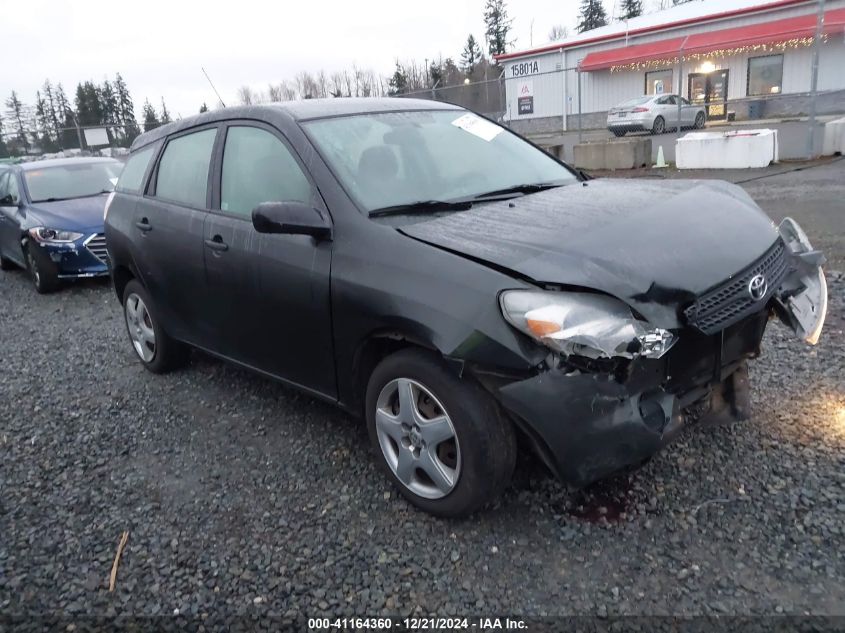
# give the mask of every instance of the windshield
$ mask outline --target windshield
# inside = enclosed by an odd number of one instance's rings
[[[112,191],[122,168],[122,163],[116,162],[83,162],[39,169],[28,170],[24,172],[24,177],[32,202],[38,202],[90,196]]]
[[[501,127],[471,113],[461,110],[365,114],[311,121],[304,124],[308,133],[345,188],[361,207],[368,211],[432,200],[447,201],[470,198],[486,193],[528,184],[567,184],[577,181],[574,174],[549,156]]]

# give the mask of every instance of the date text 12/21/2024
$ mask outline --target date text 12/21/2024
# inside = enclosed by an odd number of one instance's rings
[[[419,617],[396,618],[384,617],[344,617],[340,618],[308,618],[308,631],[333,630],[389,630],[393,629],[407,631],[457,631],[472,630],[477,631],[516,630],[527,630],[527,624],[524,620],[516,618],[482,617],[473,618]]]

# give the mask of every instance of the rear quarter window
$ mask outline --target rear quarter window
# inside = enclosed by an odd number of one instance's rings
[[[158,146],[158,142],[130,155],[125,165],[116,185],[116,189],[123,192],[137,193],[140,192],[144,184],[144,176]]]
[[[171,139],[167,144],[159,163],[155,195],[165,200],[198,208],[204,208],[206,204],[208,174],[217,128],[210,128]]]

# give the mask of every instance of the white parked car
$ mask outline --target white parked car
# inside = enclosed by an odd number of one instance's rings
[[[607,128],[617,136],[623,136],[630,131],[649,131],[654,134],[661,134],[676,127],[678,122],[678,98],[681,102],[681,126],[699,129],[704,127],[706,120],[706,115],[704,106],[693,105],[685,98],[673,94],[647,95],[628,100],[609,110],[607,118]]]

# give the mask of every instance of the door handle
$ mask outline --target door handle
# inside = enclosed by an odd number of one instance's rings
[[[136,222],[136,227],[145,233],[153,229],[148,219],[145,217],[138,222]]]
[[[215,251],[222,252],[228,250],[228,246],[223,240],[221,235],[216,235],[211,239],[205,239],[205,245],[209,248]]]

